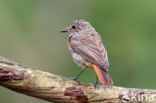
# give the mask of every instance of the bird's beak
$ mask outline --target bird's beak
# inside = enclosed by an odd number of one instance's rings
[[[63,30],[59,31],[63,33],[67,32],[67,30],[65,29]]]

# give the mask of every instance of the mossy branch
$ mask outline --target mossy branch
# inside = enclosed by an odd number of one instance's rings
[[[121,87],[111,86],[107,86],[99,85],[95,88],[93,84],[82,83],[79,83],[75,81],[56,75],[45,72],[44,72],[37,70],[33,70],[28,67],[23,66],[15,62],[9,60],[3,57],[0,57],[0,85],[7,88],[20,93],[52,102],[59,103],[156,103],[156,90],[142,89],[127,88]]]

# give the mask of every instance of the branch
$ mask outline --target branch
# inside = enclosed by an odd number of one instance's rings
[[[59,103],[156,103],[156,90],[142,89],[126,88],[122,87],[110,86],[97,85],[97,88],[96,86],[95,88],[93,84],[85,83],[79,83],[75,81],[59,76],[45,72],[44,72],[37,70],[33,70],[28,67],[23,66],[15,62],[9,60],[3,57],[0,57],[0,85],[7,88],[20,93],[52,102]]]

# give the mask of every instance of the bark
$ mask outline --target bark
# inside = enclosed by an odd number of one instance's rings
[[[67,78],[56,75],[41,71],[37,70],[33,70],[29,67],[23,66],[15,62],[9,60],[3,57],[0,57],[0,86],[2,86],[9,89],[23,94],[42,99],[48,101],[58,103],[156,103],[156,90],[144,89],[126,88],[122,87],[112,86],[97,85],[96,88],[93,84],[89,83],[81,83],[71,80]]]

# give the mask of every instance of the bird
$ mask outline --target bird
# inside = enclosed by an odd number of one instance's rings
[[[86,69],[91,68],[95,71],[96,75],[96,80],[95,84],[98,84],[98,79],[102,84],[107,85],[113,84],[113,82],[111,78],[108,73],[109,65],[108,57],[107,55],[107,51],[102,42],[102,40],[100,36],[96,31],[92,25],[88,22],[82,19],[78,19],[80,20],[75,20],[71,23],[64,29],[60,31],[69,35],[67,44],[70,52],[72,56],[74,61],[78,66],[82,67],[82,70],[78,73],[74,79],[74,80],[78,80],[78,79],[80,76]]]

